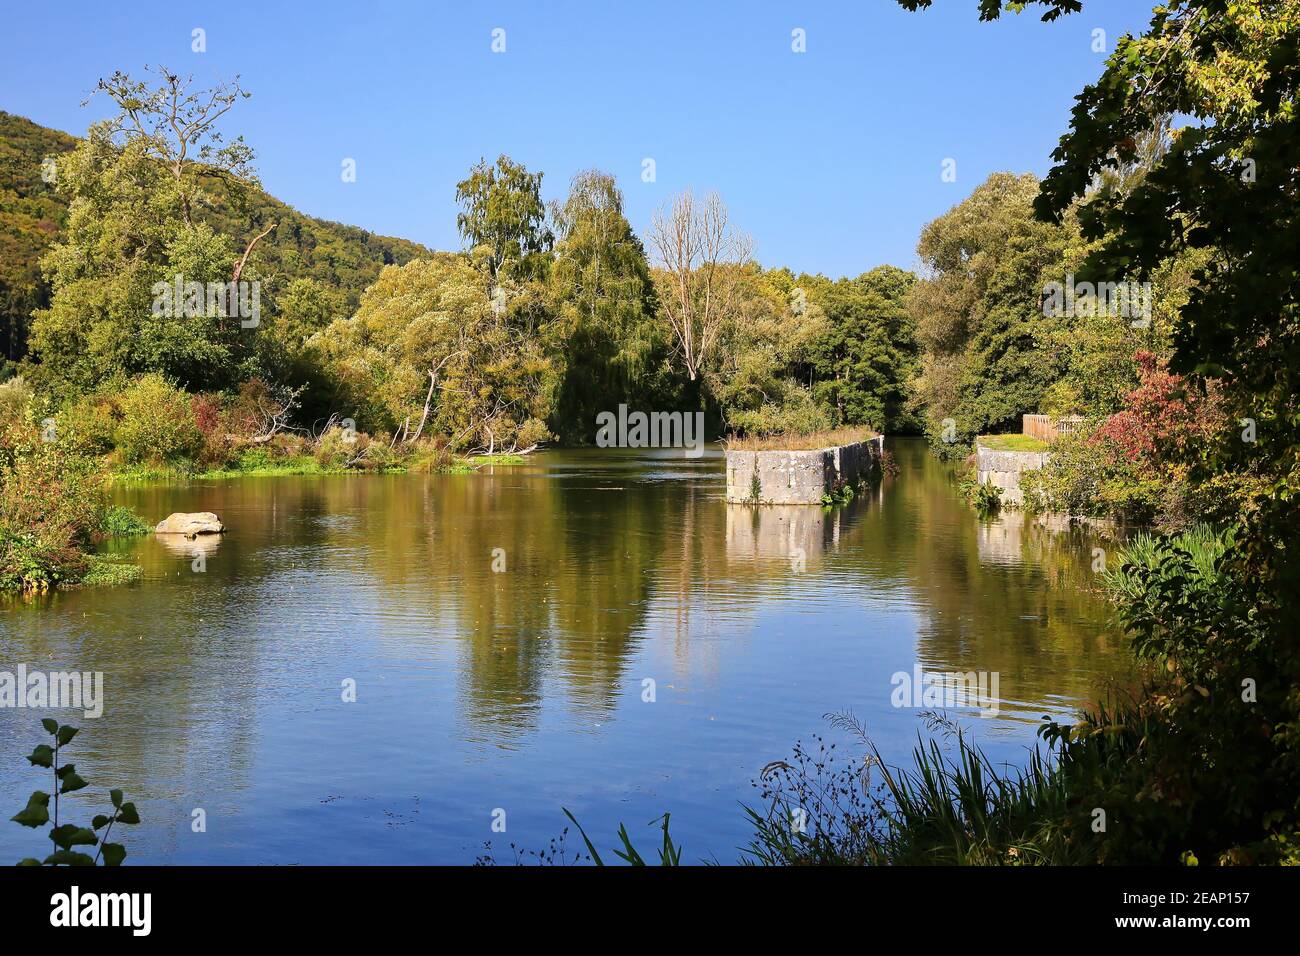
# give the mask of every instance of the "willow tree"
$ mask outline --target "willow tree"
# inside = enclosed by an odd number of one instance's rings
[[[354,412],[359,426],[367,430],[392,432],[392,441],[414,442],[422,437],[439,437],[456,449],[522,449],[548,437],[544,422],[555,383],[555,368],[539,340],[500,315],[482,288],[482,277],[465,256],[438,252],[431,258],[385,268],[363,296],[355,317],[336,320],[309,340],[308,346],[339,383],[341,408]]]
[[[654,319],[654,293],[644,249],[623,213],[623,198],[612,176],[593,169],[574,176],[567,198],[551,207],[558,239],[549,280],[549,301],[554,313],[556,345],[566,369],[553,413],[554,428],[568,439],[583,440],[592,438],[597,413],[624,403],[634,404],[644,393],[664,340]]]

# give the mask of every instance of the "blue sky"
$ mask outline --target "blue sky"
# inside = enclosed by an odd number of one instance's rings
[[[161,63],[203,85],[238,73],[253,96],[229,115],[228,132],[242,133],[258,153],[257,166],[268,191],[309,214],[448,249],[460,248],[453,189],[474,161],[503,152],[545,174],[544,197],[562,197],[572,174],[595,166],[618,177],[633,227],[643,234],[655,209],[684,187],[719,191],[764,265],[851,276],[885,262],[914,268],[918,231],[996,170],[1045,172],[1076,93],[1099,75],[1104,55],[1091,51],[1094,29],[1105,29],[1108,50],[1121,33],[1139,31],[1150,17],[1147,0],[1085,0],[1085,12],[1044,25],[1033,12],[980,24],[974,0],[937,0],[936,9],[909,15],[890,0],[801,4],[757,2],[339,2],[249,4],[230,0],[219,4],[131,3],[6,4],[0,41],[0,108],[76,134],[107,113],[106,101],[79,106],[100,75]],[[356,159],[357,182],[341,181],[343,158]],[[807,52],[791,52],[791,30],[805,30]],[[206,30],[207,52],[190,51],[195,27]],[[945,158],[957,160],[955,183],[940,181]],[[491,52],[493,29],[505,29],[505,53]],[[656,182],[641,181],[645,158],[655,160]]]

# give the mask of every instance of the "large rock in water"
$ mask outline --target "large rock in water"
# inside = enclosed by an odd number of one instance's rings
[[[223,533],[226,529],[216,514],[208,512],[198,513],[173,513],[156,525],[155,534],[180,534],[191,538],[201,535]]]

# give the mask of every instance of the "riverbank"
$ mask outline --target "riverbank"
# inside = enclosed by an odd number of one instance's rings
[[[495,454],[451,458],[449,463],[433,467],[422,467],[417,463],[395,462],[372,468],[360,468],[341,465],[323,465],[313,456],[296,456],[273,460],[265,460],[244,466],[202,469],[184,466],[133,465],[110,468],[108,475],[111,482],[139,482],[185,480],[223,480],[254,477],[427,473],[438,474],[470,474],[488,466],[523,465],[527,458],[516,454]]]

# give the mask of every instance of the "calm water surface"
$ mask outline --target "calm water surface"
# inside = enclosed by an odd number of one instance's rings
[[[738,803],[756,799],[749,781],[813,732],[839,740],[822,715],[852,709],[891,760],[904,760],[924,726],[917,710],[891,706],[891,675],[914,668],[999,672],[1001,712],[995,719],[950,709],[998,760],[1022,762],[1041,714],[1068,715],[1128,676],[1127,656],[1091,586],[1091,540],[1077,533],[1054,535],[1013,515],[982,524],[957,496],[950,467],[931,459],[919,441],[897,440],[898,475],[845,509],[729,507],[718,452],[690,461],[678,451],[557,451],[537,455],[525,466],[461,476],[291,477],[119,487],[114,496],[153,522],[173,511],[217,511],[231,532],[205,543],[197,573],[195,545],[142,538],[119,547],[147,570],[141,584],[0,604],[0,668],[104,671],[106,704],[99,721],[57,713],[84,728],[68,755],[93,785],[70,798],[87,822],[112,786],[136,800],[144,822],[124,837],[134,863],[469,863],[492,841],[499,860],[512,860],[508,843],[539,849],[564,827],[562,806],[571,809],[600,844],[611,846],[620,820],[646,843],[655,835],[641,826],[669,809],[686,858],[732,860],[749,834]],[[15,813],[48,780],[23,758],[43,738],[37,711],[0,709],[0,793]],[[15,824],[0,825],[0,863],[47,851],[48,842]],[[506,810],[507,833],[490,831],[497,808]],[[207,832],[191,832],[196,808],[206,811]],[[356,703],[342,702],[346,680],[356,681]]]

